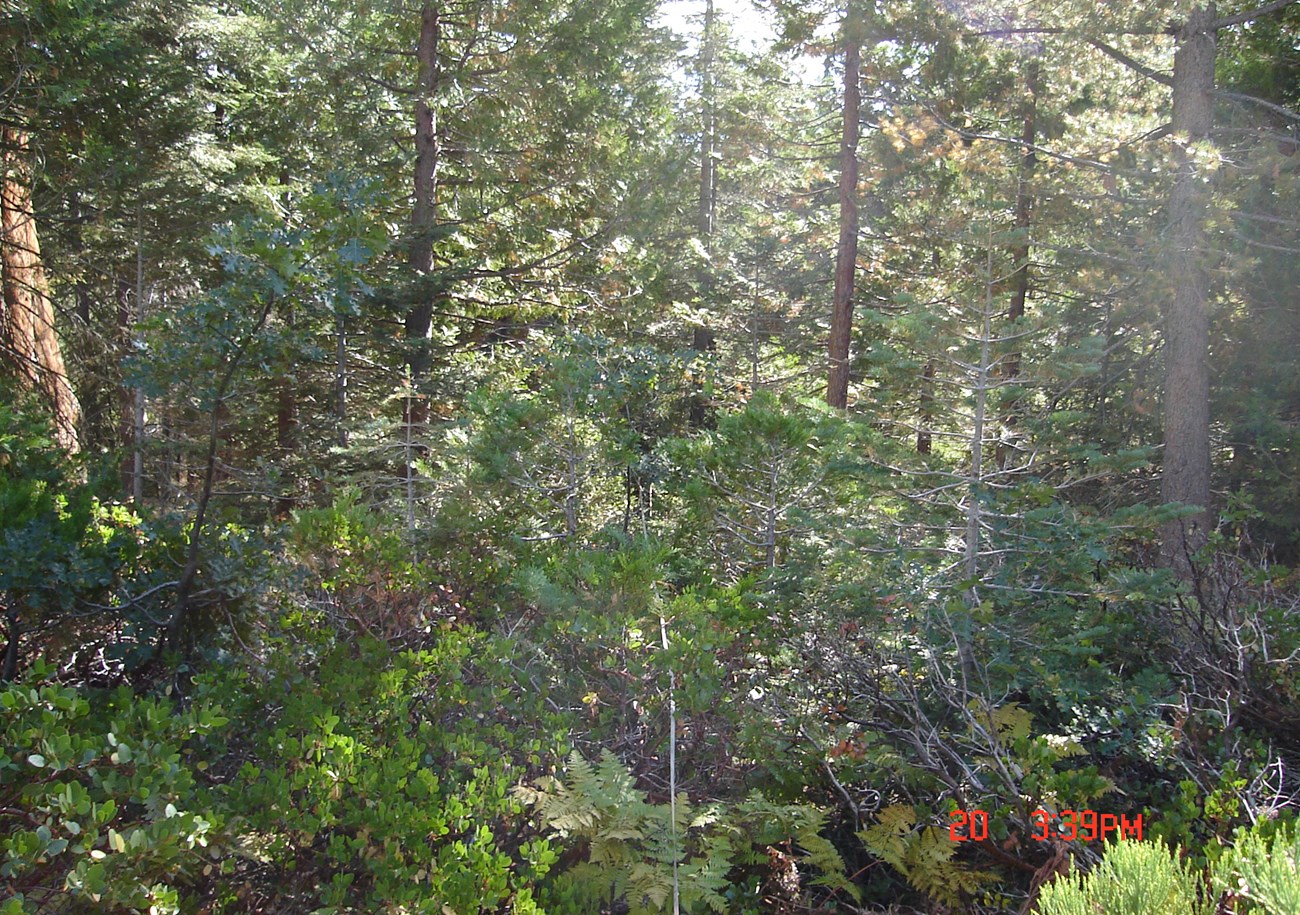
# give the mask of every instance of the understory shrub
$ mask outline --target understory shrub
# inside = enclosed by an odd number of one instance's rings
[[[586,848],[586,860],[566,871],[558,881],[567,901],[591,912],[604,901],[624,899],[631,915],[653,915],[672,911],[675,885],[682,913],[733,912],[746,886],[757,903],[761,883],[767,881],[768,899],[794,903],[802,891],[800,865],[817,873],[809,882],[858,899],[858,889],[846,878],[843,858],[821,833],[826,823],[825,813],[807,804],[775,804],[758,795],[733,803],[692,803],[684,792],[674,802],[652,803],[617,757],[606,751],[595,765],[575,752],[569,759],[565,781],[550,776],[537,780],[535,788],[519,786],[514,795],[536,809],[549,831]]]
[[[214,908],[230,912],[262,911],[268,904],[335,910],[475,913],[508,910],[519,915],[540,912],[533,889],[558,857],[509,789],[539,771],[552,752],[536,730],[520,726],[531,700],[506,692],[511,686],[502,643],[480,632],[447,628],[426,649],[395,654],[379,640],[332,647],[312,662],[286,649],[285,658],[259,679],[247,674],[229,675],[214,686],[240,707],[240,720],[266,721],[265,726],[228,749],[230,772],[218,798],[238,828],[238,855],[224,861]]]
[[[1119,841],[1108,846],[1101,862],[1087,874],[1075,874],[1059,879],[1042,890],[1037,907],[1038,915],[1095,915],[1098,911],[1111,915],[1210,915],[1214,910],[1196,873],[1161,841]]]
[[[199,702],[179,710],[166,700],[136,697],[125,688],[106,694],[85,694],[48,680],[50,668],[37,664],[27,677],[0,690],[0,880],[12,895],[0,908],[3,915],[67,910],[177,912],[213,864],[224,836],[221,813],[213,812],[195,779],[193,762],[205,739],[227,723],[212,706]]]
[[[1195,865],[1176,849],[1172,852],[1162,841],[1118,841],[1108,845],[1100,863],[1088,873],[1065,876],[1044,888],[1035,907],[1038,915],[1163,915],[1205,915],[1226,909],[1240,915],[1293,915],[1300,910],[1300,834],[1294,823],[1281,825],[1266,823],[1238,831],[1234,845],[1222,853],[1208,871],[1208,884]]]
[[[1300,911],[1300,828],[1293,822],[1278,829],[1274,835],[1268,836],[1258,829],[1240,832],[1233,848],[1221,858],[1214,870],[1214,885],[1216,890],[1233,894],[1236,899],[1236,915],[1286,915]]]

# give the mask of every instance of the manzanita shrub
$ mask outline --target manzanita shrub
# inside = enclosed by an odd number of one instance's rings
[[[542,715],[531,725],[517,715],[542,701],[515,693],[504,644],[480,632],[448,627],[437,633],[423,650],[396,653],[379,640],[331,646],[314,660],[287,647],[268,672],[230,674],[215,686],[244,720],[266,722],[254,735],[231,737],[224,764],[230,768],[215,796],[236,827],[239,854],[224,860],[214,907],[224,911],[255,911],[272,900],[310,911],[494,912],[505,909],[523,915],[541,911],[533,888],[558,858],[510,788],[538,773],[551,752]]]
[[[0,907],[3,915],[66,910],[143,912],[258,911],[270,903],[327,911],[541,912],[534,889],[558,858],[512,787],[539,774],[555,749],[546,743],[545,715],[528,726],[514,715],[530,706],[528,698],[508,693],[512,685],[504,644],[476,631],[446,629],[423,650],[395,653],[380,641],[328,647],[318,656],[286,644],[267,669],[231,667],[196,680],[186,701],[138,696],[125,688],[101,694],[57,684],[45,665],[0,692],[0,876],[8,898]],[[232,729],[219,704],[252,727]]]
[[[124,688],[105,694],[86,694],[51,681],[51,669],[38,663],[27,677],[0,690],[0,879],[10,897],[0,906],[3,915],[66,910],[177,912],[221,852],[222,814],[213,812],[195,777],[195,751],[201,741],[227,723],[207,702],[178,709],[167,699],[139,698]]]

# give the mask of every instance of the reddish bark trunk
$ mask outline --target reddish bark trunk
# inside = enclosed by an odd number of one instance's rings
[[[31,196],[33,177],[29,161],[27,133],[19,127],[5,126],[0,143],[3,150],[4,175],[0,193],[0,259],[3,281],[3,319],[0,323],[0,345],[22,385],[41,394],[51,409],[56,441],[69,454],[79,451],[80,406],[67,376],[59,341],[54,328],[54,312],[43,268]]]

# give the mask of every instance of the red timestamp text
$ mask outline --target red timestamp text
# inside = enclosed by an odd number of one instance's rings
[[[1031,815],[1033,829],[1032,838],[1040,842],[1058,838],[1068,841],[1092,842],[1114,836],[1142,840],[1143,814],[1121,815],[1110,813],[1100,813],[1094,810],[1064,810],[1059,812],[1037,809]],[[967,811],[958,809],[950,813],[949,838],[955,842],[973,841],[980,842],[989,839],[989,820],[987,812],[979,809]]]

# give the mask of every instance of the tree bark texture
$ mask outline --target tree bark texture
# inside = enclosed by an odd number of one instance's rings
[[[1208,140],[1212,129],[1215,58],[1214,5],[1208,4],[1196,9],[1179,31],[1173,78],[1173,125],[1177,170],[1168,209],[1173,291],[1164,312],[1165,359],[1163,501],[1198,507],[1197,514],[1166,525],[1162,542],[1166,558],[1177,569],[1187,572],[1187,555],[1203,544],[1210,528],[1209,370],[1208,365],[1209,323],[1208,302],[1210,278],[1206,263],[1206,180],[1198,163],[1196,146]]]
[[[4,175],[0,200],[0,217],[3,235],[0,239],[0,258],[3,280],[3,319],[0,323],[0,347],[22,385],[44,397],[52,414],[56,441],[69,455],[79,450],[80,405],[68,379],[54,323],[54,310],[42,264],[37,227],[32,207],[32,171],[29,159],[27,134],[21,127],[4,126],[0,146],[3,150]]]
[[[860,72],[864,25],[858,5],[850,3],[843,26],[844,46],[844,70],[843,117],[840,159],[839,203],[840,213],[830,335],[828,348],[829,368],[826,399],[829,406],[840,408],[847,406],[859,221],[857,190],[859,171],[857,154],[860,132]]]
[[[1014,222],[1015,238],[1010,251],[1015,266],[1011,279],[1011,298],[1007,312],[1007,320],[1012,326],[1012,335],[1016,333],[1014,325],[1025,316],[1030,287],[1031,232],[1034,200],[1031,188],[1036,162],[1034,147],[1036,141],[1037,105],[1040,83],[1040,62],[1035,58],[1027,62],[1025,77],[1025,93],[1022,120],[1021,145],[1022,153],[1018,172]],[[1020,406],[1012,400],[1001,418],[1002,428],[995,459],[1000,470],[1007,466],[1015,449]],[[1016,349],[1006,355],[1002,363],[1002,377],[1009,383],[1014,383],[1021,373],[1022,352]]]
[[[429,282],[433,267],[432,235],[437,223],[438,172],[441,152],[435,103],[440,80],[439,49],[441,37],[440,9],[435,3],[425,3],[421,10],[421,25],[416,51],[418,67],[417,95],[414,107],[416,157],[413,186],[413,203],[409,263],[415,276],[416,299],[406,314],[405,330],[408,347],[407,363],[411,383],[417,390],[431,369],[430,337],[433,307]],[[407,425],[422,426],[427,420],[427,402],[419,396],[408,398]]]

